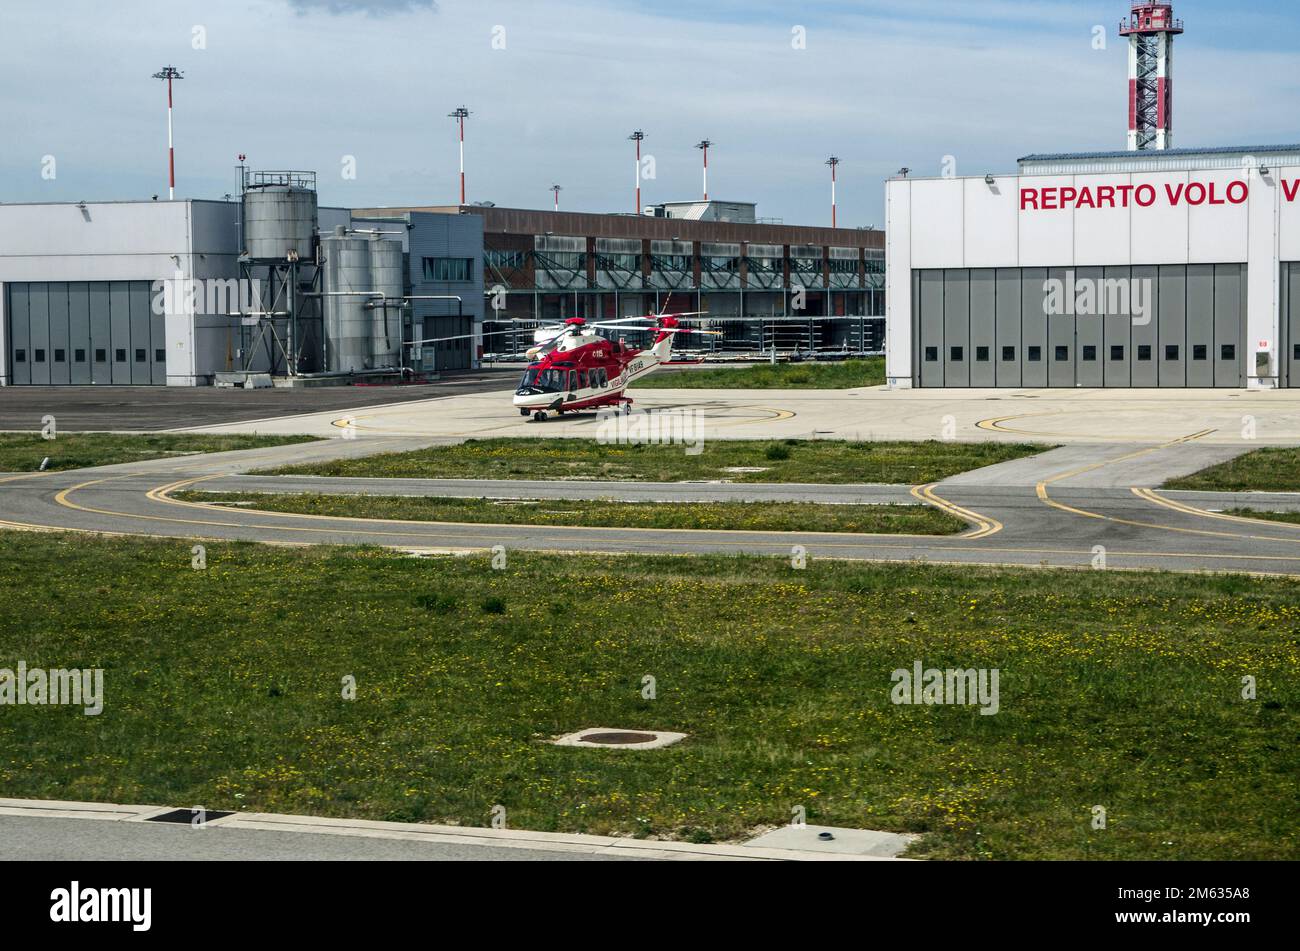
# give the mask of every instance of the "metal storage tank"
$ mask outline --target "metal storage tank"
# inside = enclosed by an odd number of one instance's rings
[[[400,365],[403,316],[401,299],[405,292],[403,245],[399,241],[374,238],[370,243],[371,289],[389,299],[388,307],[375,305],[370,312],[372,316],[373,367],[395,367]]]
[[[373,290],[370,261],[370,241],[364,238],[348,236],[342,226],[336,228],[333,236],[321,238],[321,251],[324,275],[323,288],[324,331],[326,340],[327,370],[334,372],[359,371],[373,367],[371,359],[373,331],[372,311],[367,308],[368,299],[364,294]],[[339,292],[351,292],[343,296]]]
[[[244,249],[251,259],[284,261],[293,251],[302,262],[310,262],[313,258],[313,240],[318,224],[318,199],[314,187],[308,187],[305,179],[286,174],[271,179],[271,183],[250,185],[243,195]],[[262,173],[273,176],[278,173]]]

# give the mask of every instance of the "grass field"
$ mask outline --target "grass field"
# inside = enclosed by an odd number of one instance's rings
[[[1276,512],[1262,511],[1243,508],[1226,509],[1226,514],[1249,518],[1294,524],[1300,524],[1300,512]]]
[[[1211,491],[1300,491],[1300,448],[1264,448],[1247,453],[1226,462],[1187,476],[1171,480],[1164,485],[1164,489]]]
[[[637,389],[673,389],[677,388],[698,389],[728,388],[747,389],[845,389],[880,386],[885,383],[885,363],[883,357],[837,362],[817,363],[813,362],[795,363],[761,364],[744,367],[710,367],[702,369],[665,370],[654,373],[636,382]]]
[[[708,441],[698,455],[688,455],[680,445],[602,445],[591,439],[556,438],[470,440],[464,444],[280,468],[270,474],[300,474],[332,476],[543,480],[566,479],[669,482],[722,480],[749,483],[867,483],[922,484],[939,481],[957,473],[1043,452],[1050,446],[1003,443],[802,441]]]
[[[505,805],[510,827],[721,840],[787,821],[800,805],[811,823],[927,833],[913,854],[949,858],[1300,859],[1296,800],[1300,761],[1300,602],[1294,582],[1240,577],[890,566],[813,561],[801,572],[780,561],[736,558],[571,558],[511,553],[504,571],[482,558],[416,559],[377,549],[207,544],[207,570],[191,570],[191,542],[2,533],[0,540],[0,667],[104,667],[105,707],[97,718],[68,707],[0,707],[0,796],[107,801],[487,825],[494,805]],[[985,717],[972,706],[894,706],[890,672],[920,661],[928,667],[998,668],[1001,710]],[[545,738],[594,725],[689,732],[683,744],[651,752],[554,748]],[[1241,678],[1258,680],[1258,699],[1242,699]],[[1108,811],[1104,831],[1090,825],[1097,805]],[[655,699],[642,697],[645,676],[655,677]],[[341,696],[348,676],[356,678],[356,699]]]
[[[410,521],[673,529],[945,535],[959,533],[969,526],[962,520],[926,505],[833,505],[779,502],[647,503],[598,500],[495,500],[470,498],[400,497],[349,495],[185,492],[175,496],[184,500],[244,505],[270,511]]]
[[[51,441],[32,433],[0,433],[0,472],[22,472],[39,470],[42,460],[48,457],[47,471],[64,470],[131,462],[178,455],[248,449],[315,441],[315,437],[301,436],[218,435],[181,434],[171,435],[133,435],[102,433],[61,434]]]

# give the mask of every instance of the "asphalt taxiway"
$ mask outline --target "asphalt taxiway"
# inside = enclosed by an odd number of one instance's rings
[[[788,557],[798,545],[812,558],[1018,566],[1236,572],[1300,576],[1300,526],[1240,518],[1221,511],[1233,507],[1283,510],[1300,508],[1300,494],[1180,494],[1151,488],[1162,472],[1191,471],[1228,454],[1226,448],[1203,445],[1197,432],[1162,443],[1085,451],[1068,447],[1004,465],[992,478],[975,473],[930,486],[764,486],[725,484],[664,485],[557,482],[527,484],[407,480],[381,488],[372,480],[240,476],[247,471],[288,463],[407,449],[431,443],[429,438],[376,436],[144,462],[65,472],[0,475],[0,527],[289,544],[376,544],[410,551],[462,553],[504,548],[529,551],[675,554],[736,553]],[[281,513],[184,501],[173,496],[182,489],[265,490],[453,495],[506,498],[555,496],[654,499],[788,498],[815,501],[900,502],[932,505],[969,521],[971,528],[958,537],[569,527],[510,524],[505,506],[502,524],[408,522]]]

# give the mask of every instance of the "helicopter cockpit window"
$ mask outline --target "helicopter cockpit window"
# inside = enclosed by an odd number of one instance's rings
[[[565,389],[567,377],[566,371],[554,369],[530,369],[524,374],[517,391],[522,392],[533,390],[547,393],[560,392]]]

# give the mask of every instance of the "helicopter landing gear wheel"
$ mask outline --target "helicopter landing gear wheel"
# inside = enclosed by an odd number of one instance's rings
[[[548,416],[544,410],[538,410],[533,413],[533,417],[534,421],[539,422],[544,422]]]

